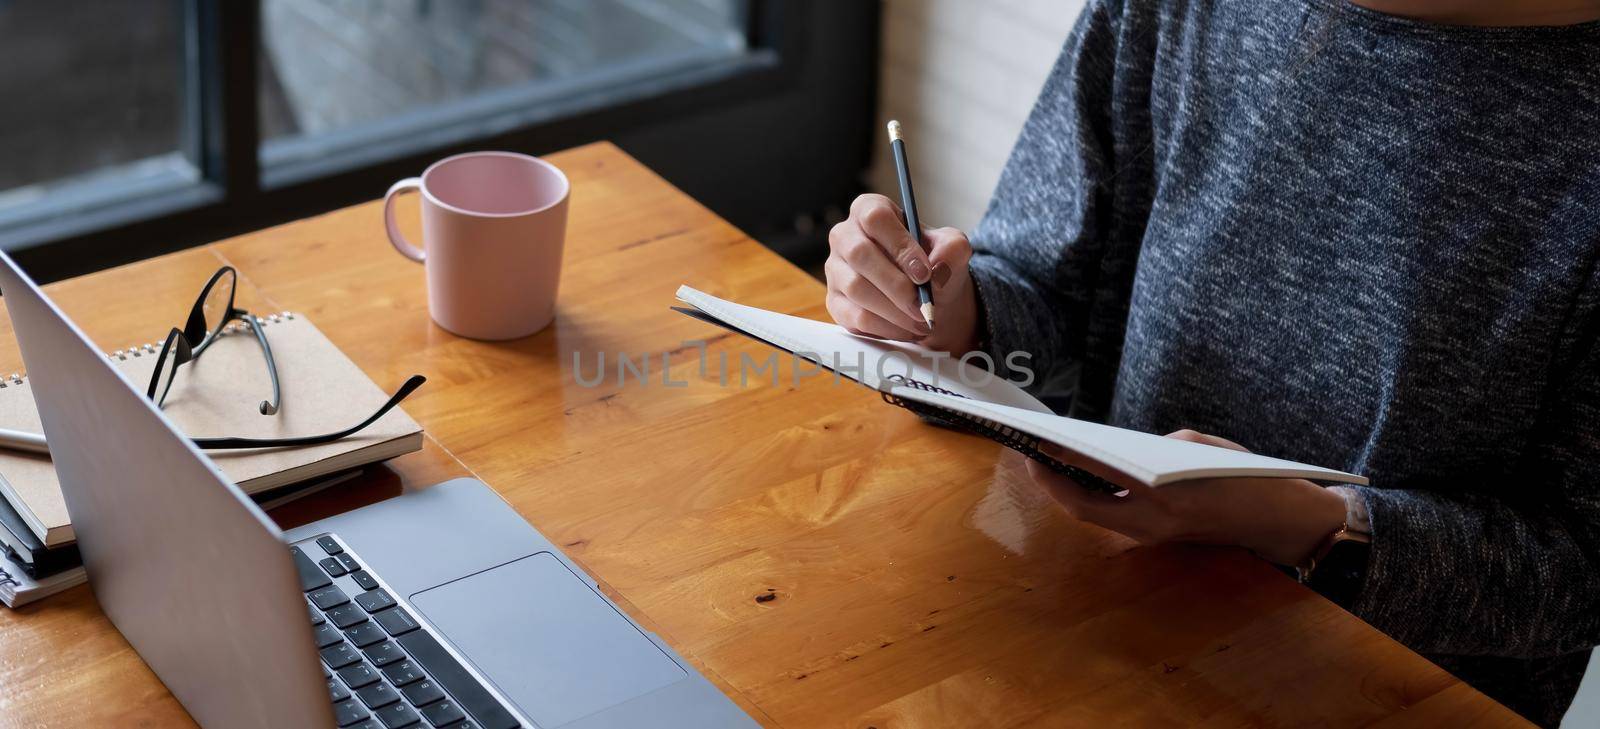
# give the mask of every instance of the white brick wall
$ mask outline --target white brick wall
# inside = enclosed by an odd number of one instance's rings
[[[880,138],[867,182],[869,188],[898,200],[898,188],[883,126],[890,118],[900,119],[905,128],[920,210],[929,225],[950,225],[969,230],[982,215],[1005,160],[1046,75],[1083,4],[1083,0],[886,0],[883,21],[882,75],[880,80],[878,133]]]

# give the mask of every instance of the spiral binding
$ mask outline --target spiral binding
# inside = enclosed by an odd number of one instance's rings
[[[0,566],[0,586],[6,585],[10,585],[14,587],[20,587],[21,583],[6,570],[4,566]]]
[[[160,355],[161,343],[146,343],[106,353],[105,357],[118,361],[126,361],[132,358]],[[293,320],[298,316],[288,310],[277,314],[272,314],[265,317],[251,315],[264,327],[280,322]],[[14,372],[7,376],[0,375],[0,389],[23,385],[27,378],[25,373]],[[245,322],[235,320],[225,327],[220,336],[228,336],[248,330],[249,326]],[[0,584],[4,581],[1,577]]]
[[[907,409],[939,425],[981,436],[1016,451],[1091,490],[1112,494],[1126,490],[1082,468],[1065,463],[1046,454],[1039,448],[1042,439],[1003,424],[971,414],[896,396],[888,391],[882,391],[881,395],[885,402]],[[922,391],[966,399],[963,395],[894,373],[885,378]]]

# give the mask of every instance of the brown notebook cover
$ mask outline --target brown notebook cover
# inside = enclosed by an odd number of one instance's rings
[[[260,415],[258,403],[270,398],[271,386],[260,348],[249,329],[238,323],[210,346],[200,358],[180,368],[162,411],[180,430],[194,437],[246,437],[269,438],[312,435],[341,430],[366,418],[388,400],[389,393],[381,389],[302,315],[288,314],[265,319],[263,327],[274,354],[282,390],[282,407],[276,415]],[[308,447],[207,452],[219,472],[250,494],[389,458],[422,448],[422,429],[397,406],[371,427],[340,441]],[[74,536],[55,472],[47,457],[0,448],[0,492],[47,547],[73,542]],[[40,433],[42,428],[27,378],[7,378],[0,385],[0,428]],[[144,393],[160,347],[154,343],[108,355],[134,388]]]

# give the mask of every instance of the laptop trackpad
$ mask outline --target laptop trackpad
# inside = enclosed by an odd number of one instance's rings
[[[412,595],[411,602],[424,615],[519,708],[542,727],[556,727],[655,690],[686,677],[686,672],[551,553],[543,552]]]

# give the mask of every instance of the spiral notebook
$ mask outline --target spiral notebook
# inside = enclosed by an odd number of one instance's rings
[[[0,559],[0,603],[11,608],[17,608],[87,582],[85,569],[80,567],[42,578],[34,578],[19,570],[15,564]]]
[[[1191,479],[1226,477],[1275,477],[1366,484],[1365,477],[1332,469],[1196,443],[1056,415],[1018,386],[980,367],[916,345],[855,336],[835,325],[736,304],[682,285],[676,297],[690,307],[673,307],[682,313],[769,344],[879,391],[885,401],[906,408],[937,424],[991,439],[1070,477],[1087,488],[1114,493],[1122,489],[1080,468],[1048,456],[1041,448],[1047,442],[1110,467],[1146,485],[1155,486]]]
[[[261,415],[257,404],[270,395],[271,387],[259,345],[246,326],[236,322],[198,358],[180,369],[162,409],[180,430],[194,437],[225,436],[276,438],[338,431],[365,418],[385,403],[390,395],[369,378],[305,317],[289,313],[263,318],[263,329],[272,347],[282,389],[282,409],[275,415]],[[315,446],[206,452],[216,469],[250,495],[420,450],[423,430],[398,406],[368,428],[348,438]],[[51,548],[74,541],[71,522],[49,457],[0,448],[0,492],[39,540]],[[0,380],[0,427],[35,433],[43,432],[27,377],[15,373]],[[134,389],[144,392],[160,348],[158,344],[142,344],[107,355]]]

